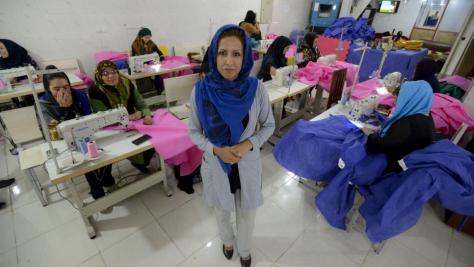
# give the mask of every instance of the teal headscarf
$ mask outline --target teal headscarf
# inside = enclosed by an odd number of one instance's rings
[[[431,86],[424,80],[419,81],[405,82],[402,86],[399,93],[393,117],[389,119],[379,133],[380,136],[383,137],[389,129],[392,124],[398,120],[404,117],[409,116],[416,114],[429,114],[431,108],[433,104],[433,92]]]

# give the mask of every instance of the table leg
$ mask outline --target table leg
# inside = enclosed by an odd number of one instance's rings
[[[166,174],[165,177],[162,182],[162,184],[158,183],[158,184],[164,191],[167,196],[170,197],[172,196],[172,190],[168,187],[167,183]],[[156,153],[156,156],[160,158],[159,162],[157,160],[157,165],[159,164],[161,166],[157,166],[164,174],[165,172],[165,164],[163,158],[161,157]]]
[[[90,239],[94,239],[96,237],[96,233],[94,229],[89,220],[89,216],[88,214],[84,212],[84,204],[78,193],[76,188],[72,179],[67,180],[67,182],[72,194],[74,200],[83,220],[87,233]]]
[[[274,104],[274,109],[273,113],[275,121],[275,126],[274,135],[281,137],[283,136],[283,133],[281,131],[281,119],[283,108],[283,100],[280,100]]]
[[[321,105],[321,101],[323,93],[323,88],[319,86],[316,86],[316,90],[315,101],[313,102],[312,109],[311,113],[314,115],[318,115],[320,114],[319,111]]]
[[[28,178],[29,179],[31,184],[43,206],[43,207],[47,205],[48,204],[43,195],[41,191],[41,185],[38,178],[37,177],[35,171],[34,173],[34,168],[30,168],[25,170]]]
[[[138,90],[137,84],[135,79],[131,79],[131,81],[137,90]]]

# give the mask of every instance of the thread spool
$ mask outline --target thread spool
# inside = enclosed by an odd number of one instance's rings
[[[95,141],[91,141],[87,143],[88,153],[90,158],[95,158],[99,156],[99,154],[96,143]]]
[[[88,142],[87,142],[84,140],[79,140],[79,144],[82,154],[84,154],[88,153]]]

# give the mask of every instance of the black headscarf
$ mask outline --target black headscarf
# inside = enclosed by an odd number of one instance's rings
[[[12,41],[7,39],[0,39],[0,43],[1,41],[5,46],[7,50],[9,55],[8,58],[1,58],[0,56],[0,65],[1,69],[9,69],[13,68],[22,67],[26,65],[31,64],[33,65],[31,57],[28,54],[27,50],[23,48],[23,47]]]
[[[255,25],[256,13],[255,13],[251,10],[250,9],[247,13],[245,18],[244,21],[245,22],[252,23],[250,24]]]
[[[439,70],[437,63],[433,59],[429,58],[422,58],[418,63],[415,70],[413,80],[415,81],[423,79],[425,77],[436,74]]]
[[[291,40],[287,37],[283,36],[279,36],[278,38],[274,40],[272,44],[270,46],[265,56],[272,56],[274,59],[277,66],[277,68],[283,67],[285,64],[286,59],[284,54],[283,53],[284,50],[286,46],[291,45],[293,44]]]

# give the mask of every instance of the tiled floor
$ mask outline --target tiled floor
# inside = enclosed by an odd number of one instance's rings
[[[97,238],[93,240],[88,238],[78,212],[65,200],[60,197],[53,186],[48,194],[49,205],[43,208],[24,174],[19,169],[18,158],[7,153],[4,143],[0,143],[0,179],[14,177],[18,180],[9,188],[0,189],[0,201],[7,202],[7,206],[0,211],[0,266],[79,266],[83,267],[116,266],[176,266],[180,267],[201,266],[241,266],[237,254],[229,262],[222,254],[222,249],[212,208],[201,204],[202,184],[195,185],[196,193],[189,195],[174,188],[172,197],[167,197],[156,185],[114,206],[112,214],[95,214],[93,224],[98,232]],[[272,146],[265,144],[262,152],[264,205],[258,209],[253,239],[252,266],[268,267],[313,266],[364,266],[427,266],[474,267],[474,238],[455,231],[440,220],[436,205],[430,202],[426,204],[421,220],[410,230],[389,240],[380,254],[375,254],[365,234],[355,229],[349,233],[330,227],[314,204],[315,191],[298,182],[297,178],[278,164],[271,153]],[[88,186],[83,177],[76,179],[83,196],[87,197]],[[128,161],[119,162],[121,172],[136,173]],[[47,181],[47,175],[37,168],[41,181]],[[69,191],[60,185],[62,195],[70,198]]]

